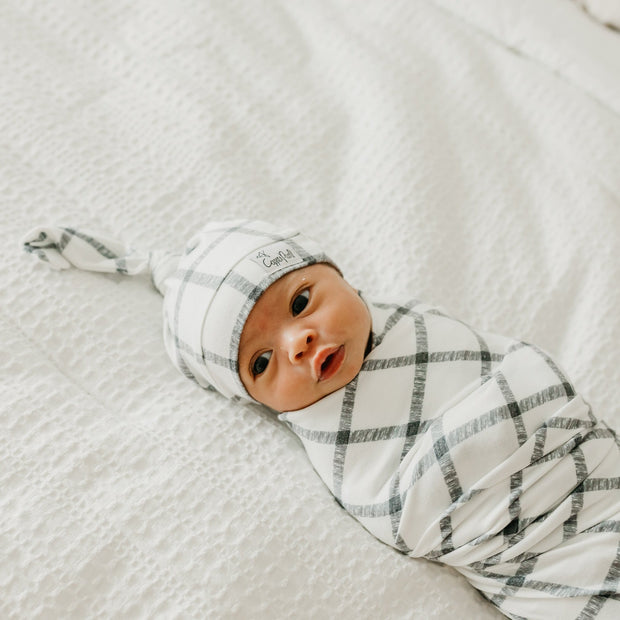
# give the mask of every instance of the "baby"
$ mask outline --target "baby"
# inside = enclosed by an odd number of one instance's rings
[[[24,238],[25,248],[59,268],[70,266],[131,274],[151,270],[155,286],[164,294],[164,343],[174,364],[188,377],[235,400],[261,403],[280,413],[279,418],[300,438],[314,467],[341,505],[378,539],[412,557],[425,557],[454,567],[509,618],[620,618],[620,449],[614,432],[596,418],[555,361],[537,347],[508,338],[476,331],[438,308],[412,300],[369,300],[349,285],[320,246],[294,229],[281,229],[263,222],[242,220],[209,224],[189,241],[183,256],[135,252],[114,241],[68,229],[40,227]]]
[[[279,412],[297,410],[312,404],[349,383],[358,374],[372,343],[370,313],[364,301],[335,268],[327,264],[315,264],[288,273],[271,285],[256,302],[246,321],[241,335],[239,349],[239,375],[248,393],[256,400]]]

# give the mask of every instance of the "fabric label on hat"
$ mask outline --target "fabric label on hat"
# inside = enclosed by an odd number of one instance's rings
[[[260,249],[250,254],[249,258],[255,263],[261,266],[268,275],[286,267],[302,263],[304,259],[285,241],[280,241]]]

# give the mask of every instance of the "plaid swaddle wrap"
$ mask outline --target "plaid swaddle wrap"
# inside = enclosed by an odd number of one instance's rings
[[[377,538],[411,556],[424,557],[453,566],[505,614],[514,618],[620,618],[620,451],[614,432],[597,421],[556,363],[541,350],[521,342],[475,331],[432,306],[412,303],[368,303],[373,319],[374,346],[357,377],[349,384],[307,408],[279,416],[300,438],[314,467],[341,505]]]
[[[39,227],[29,232],[21,241],[25,250],[34,254],[54,268],[63,269],[73,266],[88,270],[132,275],[150,272],[155,286],[164,296],[164,343],[171,360],[181,372],[205,388],[214,388],[228,398],[255,402],[245,390],[238,373],[238,344],[245,321],[260,295],[275,281],[291,271],[320,262],[334,264],[316,242],[304,236],[296,228],[285,228],[257,220],[234,220],[208,223],[188,241],[182,255],[159,251],[141,252],[109,237],[65,227]]]

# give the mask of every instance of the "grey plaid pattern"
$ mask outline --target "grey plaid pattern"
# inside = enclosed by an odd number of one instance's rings
[[[72,266],[93,271],[134,275],[150,270],[151,254],[137,251],[119,240],[89,232],[76,230],[70,227],[54,226],[36,227],[21,239],[23,250],[33,254],[56,269],[65,269]],[[165,253],[159,253],[158,257],[163,258]]]
[[[615,433],[596,418],[555,361],[536,346],[495,335],[477,332],[439,309],[413,301],[406,303],[368,303],[373,319],[374,346],[354,381],[305,409],[281,414],[280,418],[299,436],[316,470],[342,506],[376,537],[410,556],[423,557],[455,567],[503,613],[514,618],[571,618],[620,617],[620,448]]]

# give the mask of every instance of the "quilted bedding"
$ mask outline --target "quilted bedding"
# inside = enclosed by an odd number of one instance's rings
[[[0,191],[2,230],[0,464],[0,616],[7,617],[413,618],[502,617],[452,569],[401,555],[372,537],[338,506],[308,463],[296,437],[264,410],[233,404],[188,382],[170,365],[161,342],[161,298],[147,278],[51,271],[19,250],[17,241],[37,223],[61,224],[105,232],[144,249],[175,250],[209,218],[252,217],[300,222],[311,237],[322,240],[349,280],[373,296],[413,296],[444,307],[479,328],[535,343],[559,359],[597,416],[620,428],[620,241],[620,35],[591,19],[573,2],[416,1],[216,2],[181,1],[44,2],[4,0],[0,1]]]

